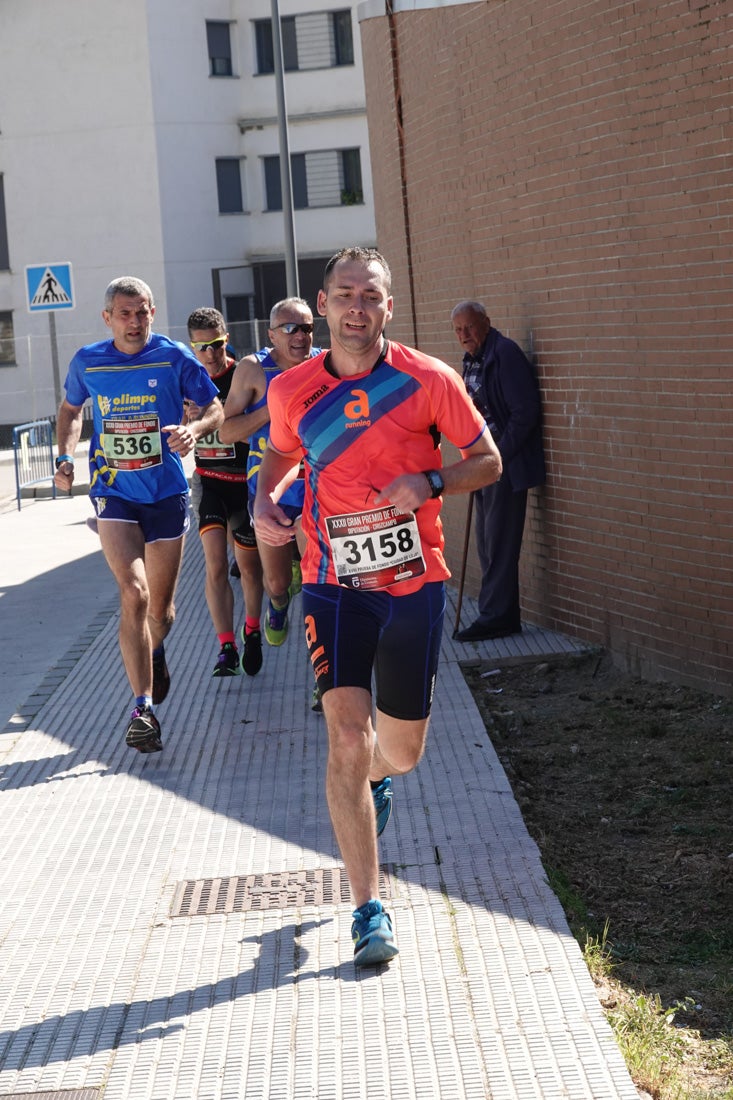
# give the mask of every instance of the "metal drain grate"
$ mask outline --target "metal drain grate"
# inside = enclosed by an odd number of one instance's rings
[[[102,1094],[100,1088],[84,1088],[78,1089],[56,1091],[28,1092],[6,1094],[2,1100],[100,1100]]]
[[[177,885],[171,908],[171,917],[187,917],[218,914],[229,914],[255,910],[286,909],[307,906],[351,904],[351,897],[347,876],[342,868],[279,872],[183,881]],[[386,899],[392,897],[389,873],[383,867],[380,871],[380,895]]]

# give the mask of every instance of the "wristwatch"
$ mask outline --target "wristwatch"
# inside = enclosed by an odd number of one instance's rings
[[[66,454],[58,456],[55,460],[55,465],[56,471],[65,463],[69,463],[73,468],[74,464],[74,459],[71,455]]]
[[[437,470],[422,471],[427,480],[430,487],[432,499],[436,499],[444,492],[445,486],[441,473]]]

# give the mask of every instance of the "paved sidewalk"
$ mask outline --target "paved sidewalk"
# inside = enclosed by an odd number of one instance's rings
[[[167,646],[174,688],[159,710],[165,749],[143,757],[124,747],[123,733],[131,701],[117,649],[116,597],[94,538],[84,525],[88,501],[35,501],[0,516],[2,646],[22,648],[39,615],[42,621],[33,676],[21,705],[3,689],[0,713],[0,1096],[76,1100],[464,1100],[637,1099],[637,1095],[602,1013],[593,986],[461,674],[458,659],[551,654],[580,648],[567,638],[529,627],[519,638],[459,647],[449,637],[455,613],[452,588],[434,716],[426,756],[414,774],[395,781],[395,813],[381,841],[383,884],[401,953],[389,967],[356,972],[351,961],[351,906],[322,795],[326,749],[323,719],[310,711],[311,680],[295,602],[293,634],[281,649],[267,649],[261,675],[216,681],[210,675],[216,653],[203,593],[203,558],[195,535],[188,542],[178,597],[179,616]]]

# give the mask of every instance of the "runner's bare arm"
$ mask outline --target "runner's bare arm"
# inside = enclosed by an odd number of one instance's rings
[[[300,449],[289,454],[278,452],[268,443],[258,475],[256,497],[254,507],[254,519],[257,537],[272,546],[283,545],[291,540],[293,535],[293,522],[276,502],[297,477],[300,465],[301,455]]]
[[[487,428],[477,441],[469,448],[461,452],[462,457],[459,461],[448,466],[438,468],[444,483],[444,494],[454,494],[471,491],[498,481],[502,472],[502,462],[498,449]],[[413,511],[431,497],[430,487],[423,472],[401,475],[382,489],[376,500],[377,505],[388,502],[405,511]]]
[[[270,418],[266,404],[254,412],[246,413],[242,411],[257,402],[266,390],[266,378],[259,361],[255,356],[247,356],[238,362],[224,408],[225,420],[219,434],[223,443],[245,442],[264,425],[268,423]]]
[[[58,455],[68,455],[73,457],[81,435],[83,420],[83,406],[73,406],[65,398],[58,411],[56,429],[57,433]],[[70,491],[74,480],[74,468],[73,463],[69,462],[63,464],[55,473],[54,480],[56,487],[66,491]]]
[[[183,457],[192,450],[198,438],[217,429],[223,421],[223,408],[218,397],[200,409],[199,415],[189,422],[176,425],[167,425],[162,427],[161,431],[167,433],[169,447],[172,452],[177,453]]]

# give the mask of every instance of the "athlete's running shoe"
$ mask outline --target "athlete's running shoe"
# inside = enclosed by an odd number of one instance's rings
[[[170,685],[170,676],[165,657],[164,647],[162,645],[159,652],[153,654],[153,679],[152,698],[155,705],[162,703],[165,699],[169,691]]]
[[[301,565],[299,560],[294,558],[292,564],[292,577],[291,584],[289,589],[291,597],[295,596],[301,592],[302,588],[302,580]]]
[[[372,788],[372,794],[376,817],[376,835],[379,837],[384,830],[390,818],[392,810],[392,783],[391,779],[388,775],[375,787]]]
[[[214,677],[229,677],[241,675],[241,670],[239,654],[235,644],[226,641],[222,646],[215,666],[212,675]]]
[[[311,710],[317,713],[323,713],[322,696],[318,685],[315,685],[312,693]]]
[[[258,630],[247,633],[244,625],[241,630],[241,635],[243,646],[241,662],[243,671],[249,676],[255,676],[261,669],[263,662],[261,632]]]
[[[272,601],[269,601],[264,623],[264,630],[267,641],[271,646],[281,646],[286,639],[289,627],[288,620],[288,616],[289,599],[284,608],[278,609],[273,606]]]
[[[163,747],[160,724],[150,708],[143,706],[136,706],[132,712],[125,739],[128,746],[144,754],[161,751]]]
[[[384,910],[380,901],[374,898],[353,912],[352,937],[354,944],[354,963],[356,967],[377,965],[387,962],[399,953],[394,940],[391,918]]]

